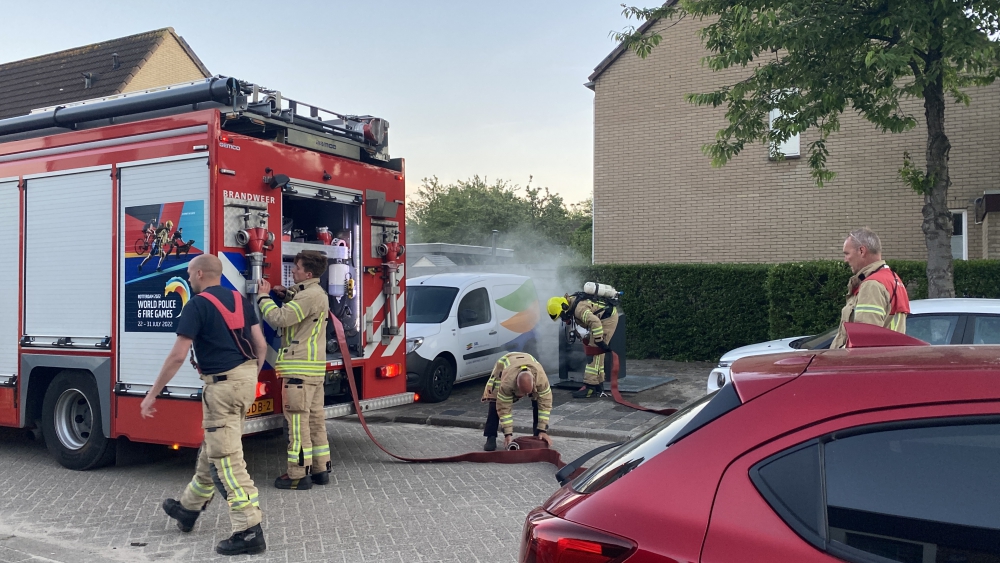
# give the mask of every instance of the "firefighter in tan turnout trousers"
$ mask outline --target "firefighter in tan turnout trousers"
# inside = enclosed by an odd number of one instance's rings
[[[905,333],[906,325],[906,316],[910,313],[908,294],[904,285],[900,279],[886,264],[881,258],[881,244],[877,234],[866,228],[852,231],[845,241],[843,249],[845,259],[854,274],[848,284],[847,302],[842,311],[840,326],[831,348],[844,348],[847,343],[847,337],[844,327],[844,322],[856,322],[870,324]]]
[[[498,427],[502,429],[505,438],[504,447],[509,447],[513,437],[513,403],[526,395],[532,399],[533,415],[533,434],[545,440],[551,448],[552,442],[547,431],[552,405],[552,394],[548,379],[542,367],[530,354],[513,352],[501,357],[495,365],[486,385],[482,398],[482,402],[489,402],[489,409],[484,434],[487,439],[484,451],[495,451]]]
[[[323,485],[329,484],[331,465],[329,443],[325,424],[323,384],[326,372],[326,326],[329,309],[328,293],[319,285],[320,277],[328,268],[327,255],[314,251],[303,251],[296,256],[292,273],[295,284],[292,288],[274,287],[274,292],[282,302],[281,306],[268,295],[272,286],[265,280],[260,281],[258,303],[264,320],[274,328],[283,330],[281,349],[278,353],[275,368],[277,373],[283,380],[283,408],[288,427],[287,473],[275,479],[275,488],[302,490],[311,488],[313,483]]]
[[[588,330],[589,334],[585,343],[587,346],[599,348],[604,352],[591,357],[585,369],[584,386],[571,395],[575,398],[587,398],[600,397],[603,392],[603,383],[605,379],[605,353],[611,350],[608,344],[613,336],[618,324],[618,313],[616,307],[596,300],[588,299],[579,293],[573,296],[553,297],[547,302],[547,312],[553,320],[561,318],[566,322],[575,322]]]
[[[242,448],[243,421],[255,398],[256,385],[266,352],[266,343],[251,305],[238,292],[221,287],[222,263],[215,255],[200,255],[191,260],[188,266],[189,285],[195,293],[181,311],[176,328],[177,338],[153,386],[141,403],[141,415],[145,418],[154,416],[156,398],[183,364],[193,344],[197,360],[196,366],[204,383],[202,394],[204,442],[199,452],[194,476],[178,500],[166,499],[162,505],[165,512],[174,519],[182,532],[190,532],[199,516],[213,498],[217,485],[213,483],[213,468],[226,495],[233,535],[217,545],[216,552],[226,555],[260,553],[266,549],[261,524],[262,519],[257,490],[247,471]]]

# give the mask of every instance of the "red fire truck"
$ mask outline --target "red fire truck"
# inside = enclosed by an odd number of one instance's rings
[[[331,311],[343,324],[355,372],[346,375],[335,335],[330,332],[325,387],[328,418],[353,413],[347,377],[354,377],[364,411],[413,402],[413,393],[406,393],[402,244],[404,240],[404,162],[388,155],[388,122],[375,117],[342,115],[283,97],[280,92],[226,77],[36,110],[29,115],[0,120],[0,282],[9,296],[0,303],[0,425],[40,430],[51,453],[67,468],[82,470],[109,464],[127,441],[196,448],[202,440],[200,399],[203,386],[193,366],[185,365],[162,394],[154,419],[140,418],[139,403],[152,384],[174,340],[175,323],[191,293],[185,272],[189,259],[210,252],[224,262],[223,285],[243,292],[253,303],[260,278],[288,285],[293,257],[303,249],[321,250],[329,256],[329,270],[321,281],[329,291]],[[247,434],[282,427],[280,389],[271,366],[281,339],[265,322],[270,351],[245,428]]]

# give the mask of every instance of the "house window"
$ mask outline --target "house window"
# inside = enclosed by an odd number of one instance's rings
[[[952,210],[953,217],[953,231],[951,241],[953,259],[968,260],[967,214],[966,210]]]
[[[771,148],[772,160],[775,153],[781,153],[787,158],[800,156],[800,136],[797,132],[782,143],[773,144]],[[769,114],[769,127],[773,128],[774,121],[782,115],[780,109],[772,109]]]

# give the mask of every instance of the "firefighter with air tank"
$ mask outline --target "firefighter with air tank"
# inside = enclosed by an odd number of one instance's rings
[[[283,331],[280,349],[277,356],[275,369],[282,382],[283,411],[288,425],[287,472],[275,480],[275,487],[281,489],[303,490],[311,488],[313,484],[325,485],[329,483],[331,466],[329,445],[325,422],[324,405],[324,383],[326,372],[326,326],[329,309],[328,293],[320,286],[320,278],[328,266],[327,254],[315,251],[302,251],[295,257],[292,275],[294,283],[293,287],[272,286],[264,279],[260,279],[258,305],[264,320],[274,328]]]
[[[547,301],[547,312],[552,320],[561,319],[565,322],[586,328],[589,332],[585,341],[586,346],[599,348],[604,352],[591,356],[585,369],[584,386],[572,394],[573,398],[591,398],[600,397],[603,393],[603,383],[605,379],[604,359],[606,353],[611,351],[609,344],[618,324],[618,316],[617,305],[620,294],[611,286],[589,282],[584,285],[584,291],[560,297],[556,295]]]

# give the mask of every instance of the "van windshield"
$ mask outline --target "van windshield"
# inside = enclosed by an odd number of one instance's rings
[[[454,301],[458,292],[458,288],[438,286],[424,286],[408,286],[406,296],[406,322],[420,324],[439,324],[448,318]]]

